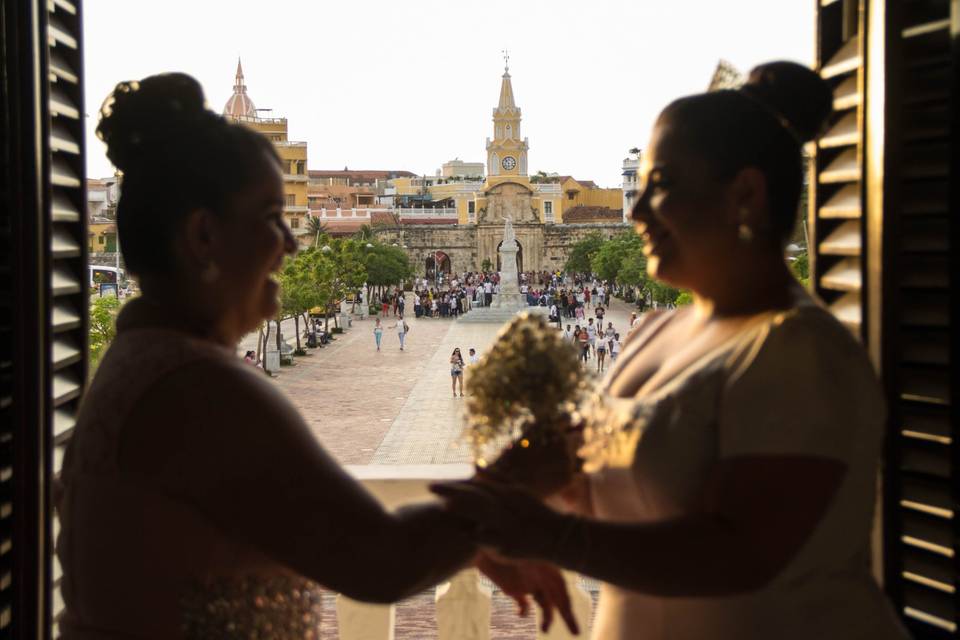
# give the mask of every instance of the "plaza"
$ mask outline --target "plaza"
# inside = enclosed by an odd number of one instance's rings
[[[414,318],[410,312],[405,318],[411,329],[401,352],[395,331],[390,328],[397,320],[391,315],[385,317],[382,349],[377,353],[373,335],[374,319],[353,319],[351,327],[324,348],[308,350],[310,355],[294,358],[294,366],[283,367],[273,381],[298,408],[320,443],[341,463],[347,465],[428,465],[470,463],[470,452],[461,439],[463,398],[451,398],[449,356],[457,346],[466,355],[474,347],[481,356],[496,337],[501,325],[465,322],[439,318]],[[611,322],[624,341],[632,307],[615,299],[607,311],[604,323]],[[240,353],[256,344],[254,334],[241,344]],[[575,325],[575,321],[564,319],[563,325]],[[595,368],[597,362],[592,359],[587,365]],[[288,341],[293,342],[291,333],[286,333]],[[283,331],[292,332],[291,324]]]

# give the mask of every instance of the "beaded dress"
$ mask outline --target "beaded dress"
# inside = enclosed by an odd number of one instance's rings
[[[316,584],[287,570],[248,545],[222,532],[196,507],[160,491],[147,479],[122,470],[119,458],[120,437],[132,408],[149,387],[179,368],[199,360],[236,358],[230,351],[173,331],[149,328],[121,329],[103,360],[82,405],[76,429],[66,452],[57,502],[61,525],[56,551],[63,569],[62,591],[67,610],[60,623],[61,636],[67,640],[126,638],[232,638],[311,639],[319,637],[320,591]],[[211,473],[216,473],[216,462],[211,460]]]

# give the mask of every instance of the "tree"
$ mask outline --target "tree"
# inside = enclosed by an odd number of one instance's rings
[[[307,216],[307,228],[311,237],[314,238],[316,243],[318,237],[327,235],[328,229],[319,217],[315,216]]]
[[[639,235],[631,231],[623,233],[602,243],[600,247],[591,258],[591,271],[601,279],[611,282],[615,282],[626,258],[635,255],[642,256],[642,241]]]
[[[651,299],[659,305],[673,305],[677,304],[677,299],[680,294],[679,290],[657,280],[650,279],[647,284],[647,291],[650,293]]]
[[[397,247],[380,243],[374,243],[372,247],[367,249],[364,256],[364,264],[366,271],[366,282],[370,285],[382,289],[387,286],[399,284],[411,277],[413,272],[405,251]]]
[[[493,266],[492,261],[488,258],[484,258],[481,264],[481,270],[484,272],[490,272]]]
[[[801,284],[806,287],[809,285],[809,259],[808,252],[804,250],[789,261],[789,265],[795,276]]]
[[[367,224],[363,224],[354,235],[354,239],[365,242],[369,242],[373,240],[373,232],[371,226]]]
[[[88,339],[90,358],[90,372],[94,371],[100,359],[116,335],[115,319],[120,307],[120,302],[116,297],[108,296],[95,299],[90,305],[89,320],[89,330]]]
[[[574,244],[571,250],[570,255],[565,266],[565,270],[569,273],[589,273],[592,267],[591,262],[593,256],[600,248],[604,241],[599,232],[593,232],[582,240]]]
[[[314,271],[312,267],[313,253],[302,252],[286,260],[284,266],[278,276],[280,287],[281,318],[293,318],[295,323],[296,342],[298,354],[303,352],[300,340],[299,319],[318,303],[320,296],[314,282]]]

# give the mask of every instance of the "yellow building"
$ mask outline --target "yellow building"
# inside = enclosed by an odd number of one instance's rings
[[[576,207],[605,208],[622,215],[623,199],[623,188],[600,188],[592,180],[577,180],[570,176],[560,176],[558,180],[563,196],[561,218],[567,211]]]
[[[117,251],[117,233],[116,222],[111,219],[99,217],[92,217],[88,223],[88,252],[92,254],[97,253],[113,253]]]
[[[239,59],[233,92],[223,109],[223,115],[232,120],[243,124],[265,135],[273,144],[281,159],[284,184],[284,217],[295,236],[308,237],[306,221],[308,210],[308,202],[307,143],[288,140],[288,126],[286,118],[260,118],[253,102],[248,95],[241,64]]]

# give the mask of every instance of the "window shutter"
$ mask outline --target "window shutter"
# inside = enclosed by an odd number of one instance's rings
[[[81,36],[79,0],[0,0],[0,16],[3,22],[3,176],[0,191],[4,205],[0,220],[0,274],[6,306],[0,307],[0,583],[0,638],[57,637],[57,622],[64,608],[59,592],[60,572],[53,554],[56,525],[52,507],[53,481],[61,463],[63,446],[72,428],[86,376],[87,312],[87,275]]]
[[[891,418],[885,474],[886,563],[885,572],[887,588],[916,638],[960,638],[960,542],[960,476],[958,389],[958,300],[955,278],[960,271],[957,254],[960,168],[958,140],[958,38],[960,34],[960,2],[920,0],[906,3],[888,3],[884,33],[889,45],[886,96],[889,106],[889,152],[895,161],[889,165],[883,234],[889,255],[883,262],[886,304],[882,313],[883,366]]]
[[[819,72],[833,84],[835,114],[815,153],[810,207],[811,273],[817,291],[838,317],[862,338],[882,376],[890,412],[883,472],[883,572],[885,588],[916,638],[959,638],[958,576],[960,572],[958,510],[960,499],[957,392],[958,308],[951,275],[960,272],[957,256],[960,201],[958,194],[957,96],[959,0],[819,0],[817,15]]]
[[[863,337],[864,326],[863,297],[864,265],[863,161],[864,57],[864,10],[859,0],[822,0],[817,14],[817,57],[820,74],[834,87],[834,114],[815,149],[811,149],[810,210],[808,229],[811,279],[816,291],[839,320],[858,336]]]

